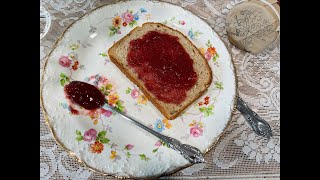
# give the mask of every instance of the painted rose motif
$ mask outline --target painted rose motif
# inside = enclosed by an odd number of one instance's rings
[[[63,67],[69,67],[70,66],[72,61],[67,57],[69,56],[61,56],[59,59],[59,64]]]
[[[129,12],[126,12],[121,15],[121,16],[123,20],[127,23],[129,23],[133,21],[134,20],[134,16]]]
[[[200,121],[193,120],[192,123],[189,124],[189,127],[191,127],[190,130],[190,134],[191,136],[196,138],[203,135],[203,123]]]
[[[208,61],[211,60],[212,56],[212,54],[208,52],[206,52],[205,55],[205,57]]]
[[[130,150],[135,146],[131,144],[127,144],[125,147],[126,150]]]
[[[85,132],[83,136],[83,140],[86,141],[90,142],[96,139],[97,133],[98,132],[94,129],[89,129],[89,130]]]
[[[112,112],[108,110],[101,108],[101,114],[102,114],[107,117],[110,117],[112,114]]]
[[[185,25],[186,23],[186,22],[182,20],[183,21],[179,21],[179,22],[181,25]]]
[[[197,137],[202,136],[203,132],[203,129],[197,126],[193,126],[195,127],[190,128],[190,133],[193,137]]]
[[[138,90],[137,89],[133,89],[131,92],[131,97],[135,99],[139,97],[140,94]]]
[[[163,144],[162,143],[159,139],[155,144],[155,146],[159,147]]]

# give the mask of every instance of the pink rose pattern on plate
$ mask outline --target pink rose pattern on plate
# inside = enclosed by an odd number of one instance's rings
[[[113,36],[116,34],[121,34],[121,28],[125,28],[129,26],[131,28],[138,25],[138,21],[141,17],[143,14],[147,12],[147,10],[143,8],[140,8],[139,10],[134,13],[134,11],[132,10],[128,10],[125,12],[121,13],[121,17],[117,16],[115,16],[112,20],[112,26],[109,26],[109,31],[110,29],[109,36]],[[148,16],[146,13],[145,18],[149,17]]]
[[[89,130],[85,132],[83,136],[83,140],[86,141],[90,142],[96,139],[97,131],[94,129],[89,129]]]
[[[134,99],[138,98],[140,94],[140,93],[137,89],[133,89],[131,92],[131,97]]]
[[[61,56],[59,59],[59,64],[63,67],[70,67],[72,61],[67,57],[69,56]]]
[[[124,22],[129,23],[131,23],[134,19],[134,15],[133,17],[132,13],[128,12],[126,12],[121,15],[121,16],[124,21]]]
[[[197,137],[202,136],[203,132],[203,129],[199,127],[197,125],[191,128],[190,129],[190,133],[193,137]]]

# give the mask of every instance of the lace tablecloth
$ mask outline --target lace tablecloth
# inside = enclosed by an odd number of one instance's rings
[[[225,20],[226,16],[232,7],[240,2],[237,0],[164,0],[183,7],[199,16],[209,23],[216,32],[219,33],[227,45],[235,61],[239,86],[239,94],[260,116],[268,121],[272,127],[275,135],[269,140],[264,139],[255,135],[237,111],[233,119],[231,124],[228,128],[226,133],[214,149],[209,152],[205,158],[207,163],[195,165],[169,176],[162,177],[161,179],[241,179],[258,179],[262,178],[279,179],[280,173],[280,46],[278,41],[274,46],[257,55],[253,55],[240,50],[229,43],[227,39],[225,27]],[[113,177],[100,175],[89,170],[82,166],[73,158],[68,155],[60,146],[56,144],[46,124],[41,111],[40,116],[40,172],[41,179],[114,179]],[[53,0],[41,0],[41,4],[47,8],[52,18],[52,24],[48,33],[40,42],[40,57],[41,69],[43,66],[44,60],[57,38],[66,28],[70,24],[75,21],[84,14],[103,4],[109,3],[113,3],[118,0],[99,1],[97,0],[65,0],[61,1]]]

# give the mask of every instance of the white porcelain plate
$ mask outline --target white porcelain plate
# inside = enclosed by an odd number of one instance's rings
[[[180,154],[158,141],[158,139],[118,116],[103,108],[94,113],[87,113],[80,111],[81,116],[73,114],[64,93],[64,85],[73,80],[88,82],[100,88],[106,95],[108,102],[117,109],[134,117],[155,130],[198,148],[205,153],[213,145],[224,130],[230,119],[234,105],[234,100],[236,93],[236,84],[233,64],[229,53],[224,44],[210,26],[198,17],[182,8],[168,3],[148,1],[128,1],[101,7],[81,18],[69,27],[59,39],[48,57],[43,74],[41,99],[46,119],[57,141],[70,152],[75,155],[91,169],[107,174],[130,177],[154,177],[179,170],[190,165]],[[152,105],[141,92],[109,59],[107,51],[114,43],[123,37],[135,27],[140,26],[146,22],[160,22],[180,31],[188,37],[200,50],[208,61],[213,71],[213,81],[207,92],[193,104],[180,116],[174,120],[166,120],[162,114]]]

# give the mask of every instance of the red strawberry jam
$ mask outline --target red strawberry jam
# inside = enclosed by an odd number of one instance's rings
[[[165,34],[154,31],[150,31],[140,39],[132,40],[130,43],[129,51],[127,57],[128,65],[133,68],[138,75],[139,79],[144,82],[145,87],[160,100],[166,103],[172,103],[179,104],[185,100],[187,91],[195,85],[197,80],[197,75],[193,67],[193,61],[180,43],[178,37]]]
[[[71,100],[71,102],[76,104],[88,110],[94,110],[104,105],[105,98],[103,94],[94,86],[90,84],[84,82],[76,81],[72,81],[64,87],[64,90],[67,98]]]

